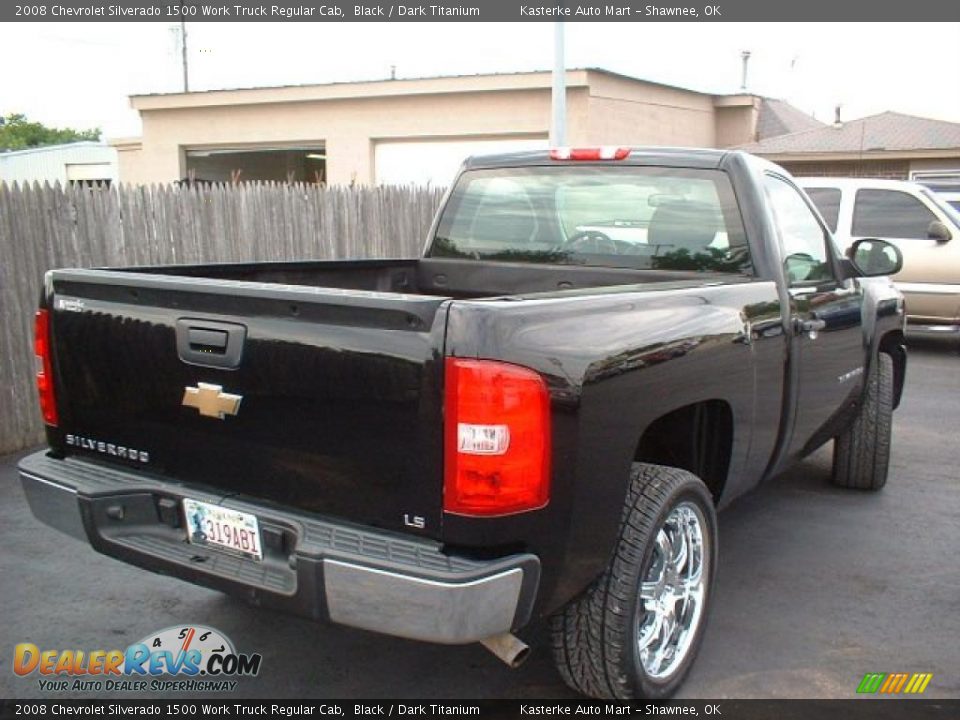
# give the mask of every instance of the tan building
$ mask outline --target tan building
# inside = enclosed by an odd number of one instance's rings
[[[133,183],[170,182],[186,178],[219,182],[234,179],[373,184],[410,182],[446,184],[465,155],[548,146],[552,79],[549,72],[522,73],[414,79],[133,96],[130,103],[142,115],[143,137],[112,141],[118,152],[120,182]],[[788,104],[747,94],[715,96],[590,68],[567,71],[568,145],[637,144],[726,147],[821,125]]]

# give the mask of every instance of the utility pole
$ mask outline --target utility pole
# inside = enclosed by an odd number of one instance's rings
[[[187,38],[185,21],[181,20],[180,24],[181,36],[181,51],[182,61],[183,83],[183,92],[189,93],[188,66]]]
[[[550,134],[550,144],[554,147],[566,146],[566,92],[564,36],[565,30],[563,22],[554,22],[554,65],[552,77],[552,120]]]

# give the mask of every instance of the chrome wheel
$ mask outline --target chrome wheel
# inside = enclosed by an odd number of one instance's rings
[[[670,512],[656,534],[653,552],[641,584],[636,623],[638,657],[646,674],[654,679],[668,679],[681,664],[689,652],[702,618],[709,572],[710,553],[704,515],[696,505],[690,502],[681,502]]]

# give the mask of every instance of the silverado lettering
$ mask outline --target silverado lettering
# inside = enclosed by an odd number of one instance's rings
[[[144,463],[149,463],[149,452],[126,447],[125,446],[67,433],[64,439],[66,445],[113,456],[122,459],[127,459]]]

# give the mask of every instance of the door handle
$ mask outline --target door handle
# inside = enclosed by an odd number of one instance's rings
[[[794,326],[797,333],[800,334],[806,333],[810,334],[814,334],[822,330],[826,327],[826,321],[819,319],[809,319],[805,320],[800,318],[794,318]]]

